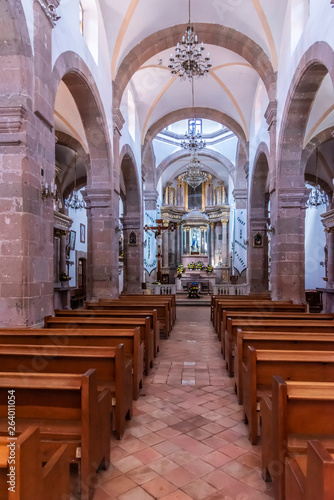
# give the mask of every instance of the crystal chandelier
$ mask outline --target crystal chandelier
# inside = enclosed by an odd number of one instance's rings
[[[189,20],[188,25],[182,39],[182,42],[178,42],[175,51],[175,56],[171,55],[168,67],[173,75],[179,75],[180,78],[184,80],[188,77],[189,79],[201,77],[208,74],[212,65],[209,52],[205,58],[202,53],[206,50],[203,43],[199,44],[197,35],[195,35],[194,28],[191,23],[190,6],[190,0],[189,1]]]
[[[320,186],[318,182],[318,148],[316,148],[316,180],[315,185],[312,189],[310,193],[309,197],[305,205],[309,208],[315,208],[323,205],[327,205],[328,201],[328,197],[324,191],[320,188]]]
[[[75,153],[74,175],[74,187],[72,192],[68,198],[66,199],[64,203],[66,208],[70,208],[74,210],[80,210],[86,208],[85,201],[81,198],[79,198],[78,192],[76,186],[76,163],[77,153]]]
[[[203,182],[207,180],[207,173],[202,170],[200,161],[197,156],[198,155],[193,155],[189,164],[186,172],[182,175],[182,179],[190,185],[194,189],[200,185]]]
[[[195,125],[191,131],[186,132],[184,138],[181,142],[181,147],[188,150],[192,153],[194,153],[199,150],[203,149],[206,145],[206,141],[202,139],[201,133],[196,133]],[[192,86],[192,102],[193,116],[195,116],[194,97],[194,82],[192,78],[191,82]]]

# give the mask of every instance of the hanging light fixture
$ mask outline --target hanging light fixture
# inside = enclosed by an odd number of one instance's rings
[[[192,153],[194,153],[198,150],[203,149],[206,145],[206,141],[202,139],[202,135],[199,133],[196,134],[196,126],[195,124],[191,131],[186,132],[184,138],[181,142],[181,147],[188,150]],[[192,86],[192,102],[193,116],[195,116],[194,97],[194,82],[192,78],[191,82]],[[196,123],[196,119],[194,117],[194,123]]]
[[[200,185],[203,182],[207,180],[207,173],[202,170],[202,165],[196,154],[193,154],[190,162],[188,165],[187,171],[182,175],[182,179],[190,185],[194,189]]]
[[[316,178],[315,185],[312,189],[310,193],[309,197],[305,205],[309,208],[315,208],[319,206],[326,205],[327,205],[328,201],[328,197],[325,192],[321,189],[319,184],[318,181],[318,148],[316,148],[315,156],[316,168]]]
[[[74,175],[74,186],[73,190],[70,195],[65,201],[65,204],[64,202],[66,208],[70,208],[76,210],[80,210],[86,208],[85,201],[81,198],[79,198],[76,185],[76,164],[77,154],[75,151]]]
[[[197,35],[195,35],[194,28],[191,22],[190,0],[189,1],[189,18],[188,25],[182,39],[182,42],[178,42],[175,51],[175,56],[171,54],[168,67],[173,75],[177,75],[184,80],[187,78],[191,79],[194,78],[198,78],[208,74],[212,65],[209,52],[206,57],[202,57],[205,50],[203,43],[199,44]]]

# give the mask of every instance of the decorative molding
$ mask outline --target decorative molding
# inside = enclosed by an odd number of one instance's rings
[[[73,221],[73,219],[69,217],[64,214],[57,212],[59,211],[54,211],[54,215],[53,219],[54,221],[53,225],[55,230],[64,231],[64,234],[68,233],[72,225]]]
[[[38,0],[38,2],[41,6],[43,11],[48,19],[52,27],[52,28],[56,26],[56,22],[61,18],[57,15],[56,8],[59,6],[60,0],[56,0],[52,3],[48,3],[47,0]]]
[[[268,126],[268,130],[270,130],[271,126],[276,124],[277,120],[277,100],[273,100],[275,101],[270,101],[266,110],[264,114],[264,116],[267,122]]]
[[[99,208],[111,208],[111,189],[87,189],[82,191],[82,195],[86,204],[86,209]]]
[[[306,201],[308,200],[309,194],[311,190],[310,188],[301,187],[299,188],[284,188],[278,190],[279,204],[279,208],[297,208],[306,209]]]
[[[22,126],[27,110],[22,104],[18,106],[8,107],[0,107],[0,133],[18,133]]]
[[[334,230],[334,209],[332,209],[321,215],[322,223],[324,227],[326,232],[333,232]]]

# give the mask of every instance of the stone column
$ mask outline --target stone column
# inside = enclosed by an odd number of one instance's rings
[[[272,297],[275,300],[281,300],[292,299],[294,303],[305,303],[305,247],[304,243],[305,235],[305,218],[306,202],[310,191],[304,187],[302,188],[283,188],[278,190],[277,204],[277,208],[274,212],[271,206],[271,218],[273,230],[271,242],[272,247],[271,251],[272,271],[271,269]]]
[[[164,268],[168,268],[169,266],[169,231],[167,230],[163,232],[162,237],[162,246],[163,260],[163,264],[162,264]],[[168,221],[164,220],[163,223],[163,225],[167,225],[168,223]]]
[[[228,239],[228,219],[222,219],[221,224],[222,222],[222,262],[223,266],[227,266],[228,264],[229,253],[228,248],[229,250]]]
[[[210,263],[213,267],[215,264],[215,222],[210,222]]]
[[[142,289],[143,265],[143,251],[142,247],[143,229],[141,222],[140,214],[131,213],[124,215],[123,221],[124,245],[124,291],[127,293],[140,293]]]
[[[176,236],[176,265],[178,265],[181,263],[182,249],[182,228],[180,223],[177,223]]]
[[[83,194],[86,202],[88,223],[87,236],[87,291],[90,292],[89,299],[110,298],[112,295],[112,286],[117,289],[119,278],[118,271],[119,267],[118,256],[118,235],[115,231],[115,227],[111,225],[112,213],[111,190],[93,189],[87,189]],[[113,253],[111,250],[112,246],[116,246],[115,242],[117,242],[117,252]],[[113,277],[113,269],[117,269],[117,276]],[[117,283],[112,283],[114,279]]]
[[[334,293],[331,292],[334,291],[334,208],[322,215],[322,222],[324,226],[326,232],[327,256],[327,276],[326,289],[331,291],[327,293],[323,291],[323,312],[334,312]]]

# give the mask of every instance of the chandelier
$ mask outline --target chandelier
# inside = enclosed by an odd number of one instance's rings
[[[190,131],[186,132],[184,138],[181,142],[181,147],[188,150],[192,153],[194,153],[198,150],[204,149],[206,145],[206,141],[202,139],[202,135],[198,132],[196,135],[196,126],[195,123]],[[194,82],[192,78],[191,82],[192,86],[192,104],[193,114],[195,117],[194,98]],[[193,122],[196,122],[195,118]]]
[[[318,148],[316,148],[316,180],[315,185],[312,189],[310,193],[309,197],[305,205],[309,208],[315,208],[323,205],[327,205],[328,201],[328,197],[325,192],[321,189],[319,184],[318,181]]]
[[[201,169],[202,166],[199,159],[198,159],[197,155],[193,155],[189,164],[186,172],[182,175],[182,179],[190,185],[194,189],[200,185],[203,182],[207,180],[207,173]]]
[[[66,208],[69,208],[75,210],[80,210],[86,208],[85,201],[81,198],[79,197],[76,185],[76,163],[77,153],[75,152],[74,174],[74,186],[73,190],[68,198],[66,199],[64,203]]]
[[[203,53],[205,50],[203,43],[199,44],[197,35],[195,35],[194,28],[191,23],[190,6],[190,0],[189,1],[189,19],[185,34],[182,38],[182,42],[178,42],[175,51],[175,56],[171,55],[168,67],[170,70],[172,75],[179,75],[180,78],[184,80],[188,77],[189,79],[201,77],[208,74],[212,65],[209,52],[204,58]]]

